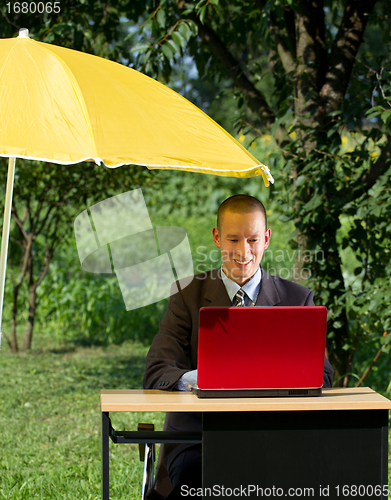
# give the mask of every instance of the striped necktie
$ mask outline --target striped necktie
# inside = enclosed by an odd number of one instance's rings
[[[234,307],[241,307],[245,306],[244,298],[245,296],[245,291],[244,293],[243,289],[239,289],[234,298]]]

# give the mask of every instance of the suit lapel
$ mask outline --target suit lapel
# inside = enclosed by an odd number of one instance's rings
[[[223,282],[221,278],[221,267],[217,270],[213,270],[208,277],[208,280],[205,286],[205,292],[202,307],[227,307],[231,306],[231,302]]]
[[[281,301],[276,285],[272,276],[271,276],[262,269],[262,273],[261,286],[255,306],[273,306],[279,304]]]

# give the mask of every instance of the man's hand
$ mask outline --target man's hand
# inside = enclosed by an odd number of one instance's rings
[[[197,370],[193,370],[185,373],[182,376],[179,380],[176,386],[176,390],[189,391],[193,388],[191,387],[197,387]]]

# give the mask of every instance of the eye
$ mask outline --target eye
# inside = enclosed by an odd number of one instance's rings
[[[229,241],[233,242],[237,242],[239,240],[235,239],[229,239]]]

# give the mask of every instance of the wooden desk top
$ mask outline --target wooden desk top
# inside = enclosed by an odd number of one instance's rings
[[[260,411],[288,411],[343,410],[386,409],[391,409],[391,401],[369,388],[360,387],[358,388],[344,388],[324,389],[322,396],[314,397],[235,398],[199,399],[193,393],[183,391],[171,392],[160,390],[101,390],[101,412],[189,412]]]

